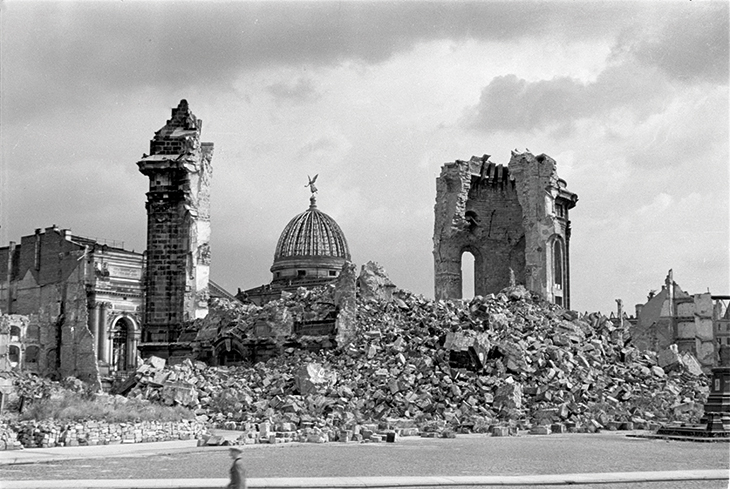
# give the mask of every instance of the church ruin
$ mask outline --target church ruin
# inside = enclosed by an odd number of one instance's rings
[[[535,156],[529,152],[521,153],[513,152],[508,167],[489,161],[490,155],[445,164],[437,181],[434,240],[435,299],[454,299],[462,297],[462,255],[468,252],[474,256],[474,295],[483,295],[499,292],[513,280],[556,304],[570,308],[569,252],[570,229],[569,210],[575,207],[578,197],[567,189],[567,183],[558,177],[555,160],[544,154]]]
[[[177,108],[173,109],[171,119],[156,133],[150,143],[150,155],[144,155],[137,164],[140,172],[149,178],[150,184],[146,206],[148,218],[144,313],[140,349],[143,356],[156,355],[166,358],[177,354],[186,355],[186,348],[176,344],[184,322],[205,317],[208,309],[210,253],[210,185],[212,170],[213,143],[200,143],[202,121],[193,115],[186,100],[181,100]]]

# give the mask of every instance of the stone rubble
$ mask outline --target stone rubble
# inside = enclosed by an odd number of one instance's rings
[[[398,436],[451,437],[468,431],[506,437],[524,430],[537,434],[627,429],[654,429],[665,423],[698,423],[708,392],[707,380],[692,355],[670,348],[657,354],[632,347],[628,329],[597,313],[582,315],[537,299],[519,285],[497,294],[466,301],[434,301],[396,289],[382,295],[375,286],[366,299],[353,296],[354,289],[335,298],[337,288],[330,286],[311,291],[301,290],[261,307],[216,300],[207,319],[199,322],[198,340],[209,340],[222,333],[243,338],[255,335],[265,317],[269,333],[284,340],[277,355],[255,365],[207,366],[204,362],[187,360],[173,366],[156,357],[149,357],[127,381],[126,397],[191,408],[196,416],[195,422],[110,424],[95,422],[61,424],[53,421],[0,423],[0,448],[120,443],[196,437],[201,444],[374,441],[395,441]],[[347,305],[347,341],[337,348],[320,348],[316,351],[286,346],[295,320],[330,315],[334,304]],[[63,384],[33,376],[17,376],[16,391],[27,396],[52,395],[58,388],[82,392],[86,384],[67,378]],[[237,440],[210,435],[206,427],[243,431]],[[324,343],[312,336],[312,344],[327,345],[332,333]]]
[[[457,432],[490,432],[500,437],[523,428],[538,433],[654,428],[665,422],[698,422],[708,390],[706,377],[695,367],[690,354],[674,355],[639,351],[631,346],[627,331],[600,314],[582,315],[536,299],[518,285],[499,294],[466,301],[434,301],[402,291],[395,291],[390,300],[370,293],[369,299],[357,298],[355,328],[348,344],[338,349],[325,349],[315,352],[286,347],[282,354],[251,366],[211,367],[191,361],[156,369],[149,362],[138,370],[136,383],[127,396],[170,404],[181,404],[195,410],[200,420],[222,428],[241,429],[247,433],[242,442],[261,441],[277,443],[289,440],[323,441],[385,437],[388,430],[430,436],[451,436]],[[332,287],[281,299],[265,306],[268,316],[282,318],[306,314],[305,304],[331,303]],[[239,316],[225,326],[230,330],[251,331],[250,306],[224,305],[228,311],[236,310]]]

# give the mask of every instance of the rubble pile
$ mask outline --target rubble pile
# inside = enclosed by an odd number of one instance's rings
[[[187,360],[180,365],[164,366],[148,362],[140,368],[128,396],[194,408],[199,420],[230,428],[269,423],[280,428],[320,429],[319,437],[335,437],[373,423],[444,434],[460,431],[506,433],[519,428],[540,432],[651,428],[670,421],[698,422],[708,391],[706,377],[693,366],[691,355],[643,352],[631,346],[628,329],[599,314],[581,315],[533,298],[521,285],[496,294],[467,301],[435,301],[397,290],[385,297],[357,298],[351,343],[313,353],[288,347],[278,356],[252,366],[211,367]],[[259,320],[264,309],[274,331],[278,321],[307,313],[307,306],[331,303],[332,287],[282,298],[254,311]],[[250,332],[254,321],[239,307],[240,317],[222,326],[228,331]]]

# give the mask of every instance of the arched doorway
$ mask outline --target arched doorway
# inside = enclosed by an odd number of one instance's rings
[[[135,360],[133,348],[135,328],[133,322],[128,318],[124,317],[120,317],[115,323],[111,333],[112,352],[111,359],[111,369],[117,371],[123,371],[134,367]]]
[[[475,257],[469,249],[462,252],[461,261],[462,289],[460,298],[470,300],[475,296],[475,274],[476,262]]]
[[[223,366],[241,364],[244,360],[244,356],[242,352],[243,349],[241,344],[234,338],[226,337],[228,338],[220,338],[214,346],[214,350],[216,359],[216,364]]]

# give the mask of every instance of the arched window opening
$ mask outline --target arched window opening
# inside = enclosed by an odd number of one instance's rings
[[[28,326],[26,334],[26,338],[27,340],[31,340],[40,341],[40,329],[39,325],[35,324],[32,324]]]
[[[470,229],[474,230],[473,229],[478,226],[480,221],[478,216],[476,212],[472,210],[469,210],[465,212],[465,219],[469,225]]]
[[[21,329],[17,326],[11,326],[10,329],[10,341],[14,341],[16,342],[20,341]]]
[[[244,356],[240,349],[240,345],[234,344],[233,338],[225,338],[222,342],[215,346],[215,350],[217,359],[217,364],[222,366],[231,365],[240,365],[244,360]]]
[[[114,370],[120,371],[127,370],[128,360],[128,347],[129,325],[126,319],[120,319],[117,322],[115,327],[112,332],[112,365]]]
[[[243,357],[238,350],[234,349],[235,350],[221,352],[218,356],[218,365],[224,366],[237,365],[241,364],[243,361]]]
[[[461,256],[462,261],[461,265],[462,283],[461,297],[464,299],[472,299],[475,294],[475,256],[469,251],[464,251]]]
[[[16,367],[20,361],[20,350],[18,346],[14,345],[10,345],[8,352],[8,359],[12,367]]]
[[[563,260],[562,241],[556,240],[553,244],[553,272],[554,284],[563,289],[563,279],[564,275],[563,270],[564,265]]]
[[[25,360],[25,364],[35,364],[39,361],[40,350],[38,346],[33,345],[27,347],[26,350]]]

